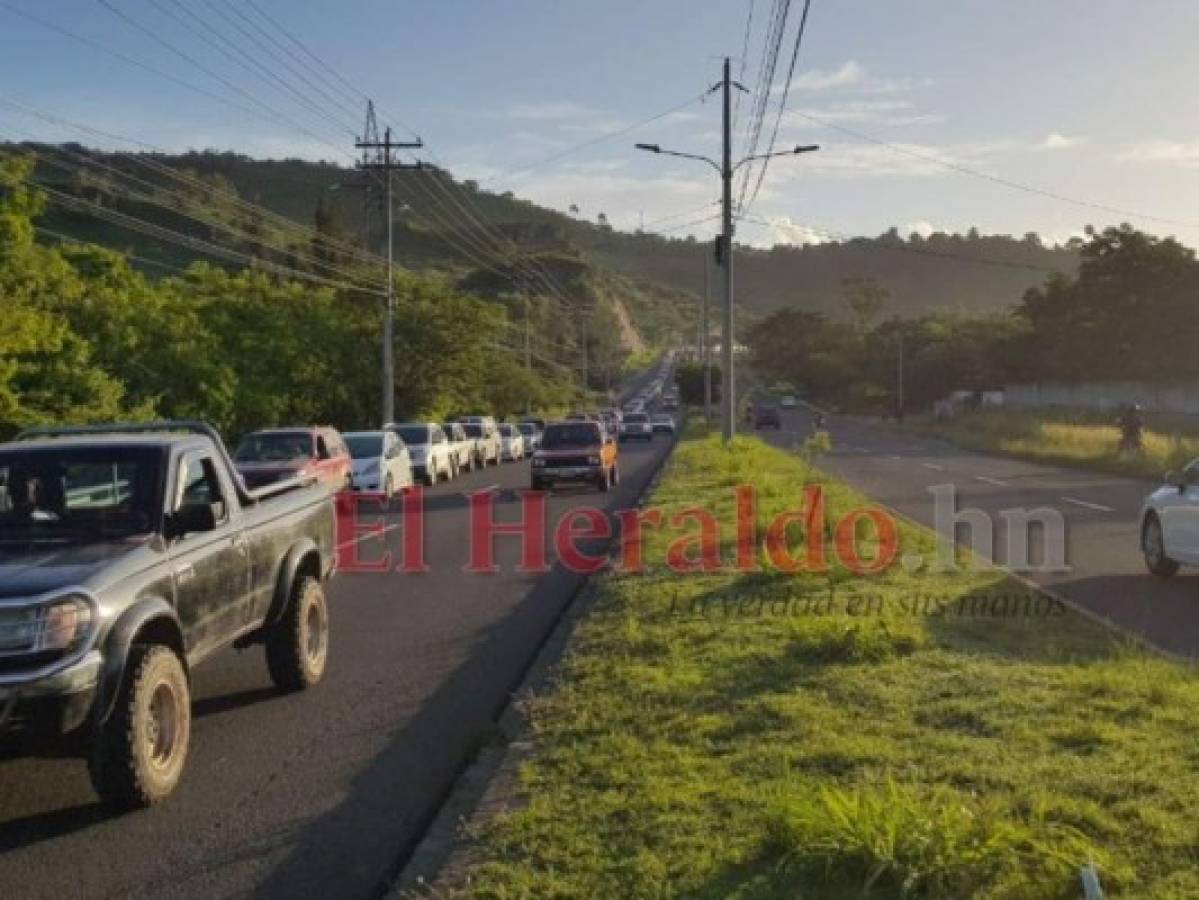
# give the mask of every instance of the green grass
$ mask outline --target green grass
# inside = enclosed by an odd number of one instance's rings
[[[1178,416],[1149,416],[1143,438],[1143,452],[1131,455],[1116,453],[1121,432],[1113,423],[1116,416],[1069,410],[992,410],[964,413],[948,421],[909,419],[904,427],[923,433],[943,437],[963,446],[1034,460],[1084,466],[1114,473],[1157,477],[1169,470],[1178,470],[1199,455],[1199,423],[1193,418]]]
[[[1040,599],[988,570],[914,575],[897,566],[878,576],[856,576],[838,567],[825,574],[676,575],[655,564],[676,532],[666,531],[648,542],[649,572],[603,578],[594,608],[577,628],[552,689],[528,702],[536,751],[519,775],[524,804],[485,827],[468,892],[477,897],[725,898],[1080,897],[1078,866],[1094,861],[1111,897],[1191,898],[1199,895],[1199,750],[1192,723],[1199,683],[1188,668],[1134,650],[1128,642],[1059,607],[1044,618],[939,614],[963,598]],[[798,505],[805,482],[824,482],[831,519],[867,501],[790,454],[744,438],[729,455],[710,437],[682,441],[652,502],[668,513],[699,503],[731,522],[733,485],[757,485],[760,521]],[[901,522],[901,552],[933,553],[931,535]]]

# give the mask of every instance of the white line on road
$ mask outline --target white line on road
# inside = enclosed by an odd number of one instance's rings
[[[1116,510],[1112,507],[1064,496],[1060,498],[1066,502],[1082,507],[1098,511],[1113,512]]]
[[[888,456],[892,460],[898,461],[902,461],[903,457],[896,455],[893,454]]]
[[[944,467],[940,465],[926,462],[923,462],[919,464],[926,468],[937,471],[943,471]]]
[[[986,483],[998,486],[1007,486],[1007,483],[999,479],[988,476],[975,476],[975,479]]]
[[[336,549],[341,550],[353,545],[372,538],[380,538],[389,532],[401,527],[402,522],[399,522],[384,526],[380,529],[374,529],[338,545]]]

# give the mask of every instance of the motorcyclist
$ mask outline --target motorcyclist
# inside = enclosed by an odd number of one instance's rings
[[[1140,404],[1129,405],[1118,419],[1117,424],[1121,431],[1120,450],[1126,452],[1140,451],[1142,444],[1142,435],[1144,426]]]

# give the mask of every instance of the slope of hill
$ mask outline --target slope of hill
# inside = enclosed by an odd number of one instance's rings
[[[534,255],[540,268],[554,259],[572,259],[595,270],[591,281],[618,293],[638,338],[623,329],[625,345],[675,340],[692,332],[695,306],[703,284],[703,257],[711,251],[708,243],[645,233],[625,233],[538,206],[511,194],[487,192],[471,181],[459,182],[435,166],[394,176],[398,209],[394,250],[399,264],[416,269],[438,269],[462,278],[488,272],[504,278],[515,273],[510,261],[516,252]],[[1053,272],[1074,272],[1078,262],[1074,247],[1044,247],[1034,234],[1023,237],[936,234],[903,239],[894,230],[878,237],[800,247],[781,245],[768,250],[739,246],[736,251],[738,300],[750,316],[789,306],[844,316],[843,279],[873,278],[890,294],[884,314],[911,317],[946,307],[981,313],[1011,306]],[[224,190],[299,222],[316,223],[322,232],[381,252],[384,245],[378,187],[350,168],[295,160],[256,160],[230,153],[203,152],[150,158],[174,170],[190,172],[213,189],[206,195],[197,188],[196,202],[220,206]],[[179,218],[180,211],[104,189],[107,175],[66,160],[67,166],[40,164],[38,178],[62,189],[205,238],[205,228]],[[190,252],[95,220],[89,216],[52,207],[47,223],[54,228],[77,237],[126,248],[145,258],[176,264],[188,261]],[[285,250],[295,237],[275,232],[270,223],[230,208],[225,216],[262,239],[247,242],[246,252],[296,264]],[[147,177],[131,157],[72,148],[39,148],[44,158],[63,159],[62,153],[82,154],[115,170]]]

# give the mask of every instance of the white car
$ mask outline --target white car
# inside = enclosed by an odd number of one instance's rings
[[[1148,496],[1143,505],[1141,519],[1141,543],[1145,564],[1151,573],[1161,576],[1170,576],[1176,573],[1180,565],[1199,565],[1199,459],[1190,462],[1180,473],[1168,473],[1164,484]]]
[[[531,454],[537,451],[541,446],[541,431],[536,422],[526,421],[517,423],[517,428],[524,438],[526,454]]]
[[[396,433],[391,430],[349,432],[342,435],[351,456],[351,479],[353,489],[357,491],[379,492],[389,498],[398,491],[412,486],[414,482],[413,468],[408,448]]]
[[[498,429],[493,419],[488,416],[468,416],[458,420],[462,425],[468,439],[474,441],[476,450],[476,465],[481,468],[489,464],[498,465],[501,460],[502,445]]]
[[[467,436],[463,424],[456,422],[442,423],[442,428],[447,438],[449,445],[449,450],[455,476],[464,472],[472,472],[476,466],[477,450],[477,445],[475,440]]]
[[[408,448],[415,477],[431,487],[440,480],[450,480],[454,475],[455,469],[451,455],[450,443],[440,424],[432,422],[390,424],[385,427],[389,430],[396,432]]]
[[[508,461],[515,461],[522,460],[525,456],[525,442],[524,437],[520,430],[513,424],[505,423],[498,426],[501,442],[501,458]]]
[[[619,437],[622,442],[636,438],[645,440],[652,441],[654,432],[649,414],[641,412],[629,413],[624,416]]]
[[[780,407],[784,409],[795,409],[797,405],[797,399],[792,395],[786,395],[781,398],[780,403]]]

